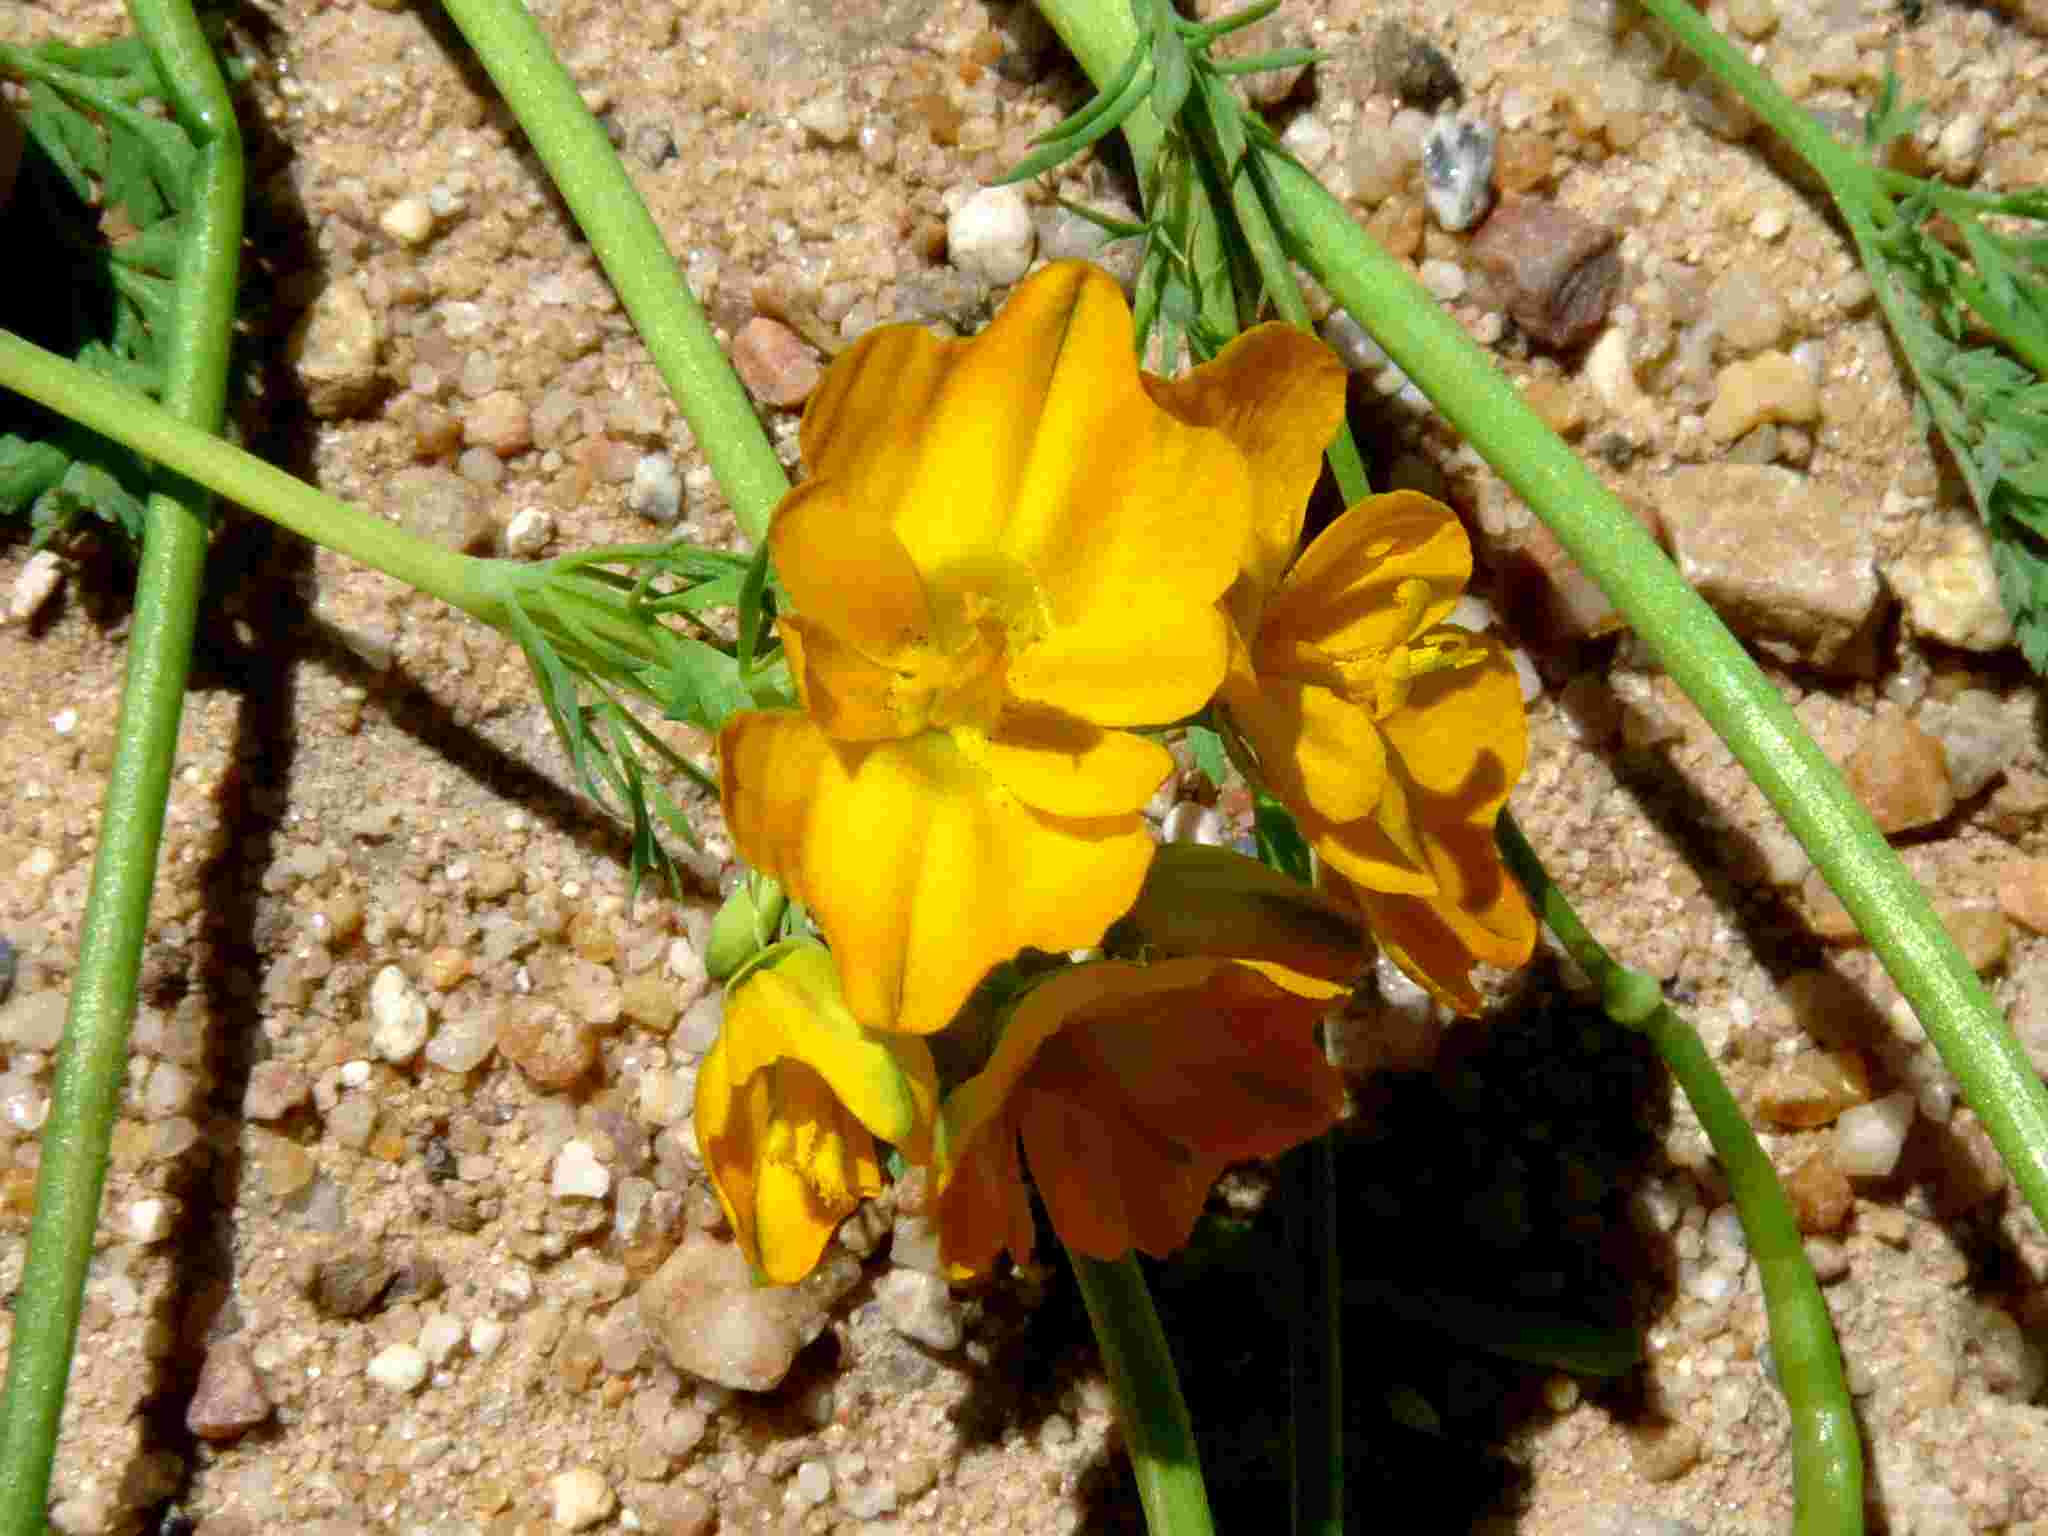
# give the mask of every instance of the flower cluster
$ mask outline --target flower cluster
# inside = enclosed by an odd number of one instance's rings
[[[1288,326],[1261,326],[1178,379],[1141,374],[1123,295],[1099,269],[1064,262],[1025,282],[983,334],[963,343],[902,326],[873,331],[831,368],[802,423],[807,478],[777,509],[770,552],[794,610],[777,624],[801,707],[736,714],[719,738],[723,807],[739,853],[807,909],[826,941],[771,951],[736,988],[698,1084],[698,1139],[735,1231],[764,1276],[783,1283],[809,1272],[838,1222],[881,1183],[877,1138],[933,1171],[942,1254],[958,1274],[1032,1247],[1021,1157],[1069,1246],[1100,1259],[1179,1246],[1224,1163],[1280,1151],[1329,1126],[1342,1088],[1314,1042],[1319,1015],[1364,965],[1363,926],[1447,1003],[1475,1009],[1474,964],[1525,960],[1535,923],[1492,848],[1492,824],[1523,764],[1526,731],[1514,671],[1496,644],[1444,622],[1470,573],[1469,545],[1451,511],[1414,493],[1369,498],[1342,515],[1296,560],[1306,503],[1343,410],[1344,372],[1325,347]],[[1173,769],[1164,746],[1140,732],[1213,709],[1268,789],[1290,807],[1324,868],[1327,890],[1309,891],[1228,852],[1161,853],[1140,814]],[[1010,996],[981,1069],[942,1095],[926,1038],[951,1025],[992,970],[1028,951],[1094,950],[1114,924],[1137,935],[1142,962],[1100,959],[1048,971]]]

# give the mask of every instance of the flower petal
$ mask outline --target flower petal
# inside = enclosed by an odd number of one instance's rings
[[[894,739],[921,727],[922,722],[906,713],[897,686],[900,673],[875,661],[841,640],[835,631],[805,617],[786,615],[776,623],[803,708],[829,736],[848,741]]]
[[[941,1257],[951,1278],[963,1279],[987,1272],[1006,1248],[1019,1262],[1028,1261],[1034,1248],[1034,1225],[1020,1159],[1019,1132],[1014,1116],[1006,1115],[998,1122],[986,1127],[948,1169],[948,1175],[937,1196],[935,1210],[941,1238]]]
[[[1244,668],[1234,668],[1222,694],[1232,722],[1258,754],[1260,773],[1271,791],[1299,815],[1309,814],[1334,824],[1369,817],[1383,799],[1386,747],[1369,712],[1331,689],[1282,674],[1254,677]]]
[[[845,509],[842,530],[808,518],[802,501],[778,519],[778,564],[785,540],[870,543],[873,523],[882,518],[907,552],[942,627],[992,607],[1010,628],[1016,694],[1110,726],[1175,718],[1199,710],[1221,677],[1221,638],[1210,606],[1234,580],[1251,515],[1252,489],[1245,458],[1222,433],[1190,427],[1153,403],[1139,381],[1128,310],[1113,280],[1086,264],[1060,262],[1022,284],[988,328],[970,342],[943,341],[911,326],[873,331],[830,369],[804,420],[804,456],[820,496]],[[866,600],[857,582],[826,593],[791,580],[800,608],[839,628],[843,611]],[[886,630],[910,610],[894,577],[884,582]],[[1154,666],[1105,668],[1100,659],[1128,653],[1141,642]],[[1201,486],[1201,516],[1187,515],[1191,486]],[[1033,642],[1051,643],[1033,660]]]
[[[1068,819],[1034,811],[970,762],[944,733],[928,732],[902,742],[835,744],[809,719],[793,712],[746,712],[732,718],[720,737],[722,790],[727,822],[740,853],[811,907],[837,956],[849,1006],[863,1025],[925,1034],[943,1028],[987,971],[1028,945],[1055,951],[1092,946],[1136,895],[1153,850],[1138,814]]]
[[[1525,767],[1528,743],[1526,713],[1513,660],[1497,638],[1444,625],[1438,632],[1458,650],[1482,657],[1476,662],[1423,675],[1413,681],[1405,704],[1378,723],[1389,745],[1418,791],[1457,800],[1460,819],[1489,827]],[[1440,822],[1443,812],[1419,806],[1415,814],[1427,823]]]
[[[875,663],[887,664],[929,635],[933,621],[922,578],[890,526],[887,505],[850,496],[848,483],[814,475],[782,499],[771,522],[770,545],[777,574],[790,593],[799,612]]]
[[[1319,535],[1289,574],[1262,619],[1254,653],[1261,673],[1286,671],[1299,650],[1310,647],[1336,657],[1381,655],[1449,615],[1471,575],[1470,540],[1452,509],[1418,492],[1400,491],[1368,498],[1354,505]],[[1419,600],[1409,600],[1403,586],[1420,582]]]
[[[1140,811],[1174,769],[1171,754],[1157,743],[1125,732],[1109,731],[1080,720],[1042,710],[1014,710],[1005,716],[1000,731],[982,748],[981,759],[988,772],[1004,788],[1035,809],[1063,817],[1101,817]]]
[[[1502,866],[1490,835],[1462,832],[1431,846],[1441,894],[1427,898],[1347,887],[1386,952],[1404,972],[1448,1006],[1468,1016],[1479,1012],[1483,1003],[1470,974],[1480,962],[1509,970],[1525,964],[1533,951],[1539,925],[1523,891]]]
[[[1212,361],[1170,380],[1147,375],[1145,385],[1158,403],[1184,421],[1222,431],[1250,461],[1255,500],[1242,570],[1249,608],[1244,614],[1232,613],[1249,629],[1295,556],[1308,500],[1320,474],[1323,456],[1345,415],[1346,371],[1332,350],[1305,332],[1288,324],[1270,323],[1241,334]]]

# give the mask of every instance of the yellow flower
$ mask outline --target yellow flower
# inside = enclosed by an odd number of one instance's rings
[[[1184,1244],[1218,1175],[1229,1163],[1276,1154],[1327,1129],[1342,1107],[1342,1082],[1314,1041],[1314,1027],[1327,1003],[1290,991],[1247,965],[1183,957],[1147,967],[1116,961],[1079,965],[1057,972],[1019,1000],[986,1067],[947,1097],[937,1138],[937,1214],[943,1259],[955,1276],[985,1272],[1005,1247],[1021,1261],[1032,1253],[1033,1226],[1022,1174],[1028,1167],[1063,1242],[1074,1251],[1109,1261],[1137,1248],[1159,1257]]]
[[[1221,699],[1233,725],[1256,753],[1266,785],[1288,805],[1340,892],[1354,899],[1390,956],[1442,1000],[1467,1013],[1480,1007],[1470,971],[1480,960],[1508,968],[1527,961],[1537,928],[1524,895],[1502,866],[1492,828],[1527,758],[1526,720],[1514,666],[1499,642],[1444,622],[1471,575],[1469,539],[1450,508],[1415,492],[1368,497],[1339,517],[1281,578],[1271,565],[1249,567],[1229,603],[1239,632]]]
[[[848,1011],[831,956],[820,945],[805,944],[754,972],[730,993],[721,1032],[699,1068],[694,1119],[702,1156],[741,1248],[757,1271],[776,1284],[795,1283],[811,1271],[840,1221],[884,1186],[875,1138],[895,1144],[916,1160],[926,1155],[937,1102],[936,1074],[929,1050],[921,1038],[866,1031]]]
[[[1171,770],[1165,750],[1119,727],[1170,722],[1201,710],[1225,676],[1230,629],[1217,604],[1238,574],[1264,487],[1244,443],[1293,430],[1240,391],[1229,393],[1233,427],[1189,420],[1182,402],[1211,395],[1226,378],[1206,369],[1169,384],[1139,375],[1130,316],[1114,283],[1096,268],[1067,262],[1028,280],[979,338],[953,343],[908,326],[874,331],[833,366],[807,411],[801,436],[810,477],[779,506],[770,539],[776,566],[796,608],[780,625],[803,710],[736,715],[720,736],[721,790],[739,852],[809,906],[839,959],[851,1012],[868,1026],[926,1033],[943,1028],[988,969],[1029,946],[1055,951],[1091,946],[1137,894],[1153,852],[1138,812]],[[1267,352],[1320,353],[1305,339]]]

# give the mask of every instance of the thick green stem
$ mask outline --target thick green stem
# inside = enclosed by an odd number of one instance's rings
[[[1114,1261],[1099,1261],[1068,1251],[1108,1373],[1151,1536],[1208,1536],[1213,1529],[1190,1420],[1165,1335],[1134,1255]]]
[[[203,507],[159,492],[150,496],[118,731],[49,1116],[42,1133],[34,1218],[14,1318],[4,1397],[0,1404],[0,1534],[39,1536],[106,1172],[112,1129],[126,1075],[126,1055],[209,537]],[[170,414],[198,429],[217,430],[223,413],[241,234],[243,166],[238,128],[210,46],[183,0],[131,0],[132,19],[152,50],[180,121],[201,145],[187,232],[180,253],[164,398]]]
[[[749,401],[617,154],[533,19],[518,0],[443,0],[447,10],[483,63],[550,173],[702,447],[745,535],[757,544],[765,537],[772,512],[789,484]]]
[[[1861,1444],[1829,1313],[1804,1251],[1795,1216],[1768,1159],[1693,1029],[1666,1004],[1654,979],[1616,964],[1583,924],[1511,816],[1503,815],[1497,831],[1507,863],[1535,901],[1546,925],[1601,993],[1609,1018],[1647,1035],[1692,1105],[1725,1173],[1758,1266],[1771,1333],[1772,1358],[1790,1411],[1794,1458],[1796,1536],[1855,1536],[1863,1529],[1863,1468]]]

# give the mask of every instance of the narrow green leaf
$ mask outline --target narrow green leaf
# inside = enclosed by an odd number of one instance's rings
[[[1228,772],[1228,759],[1221,735],[1212,728],[1202,725],[1187,726],[1186,739],[1196,767],[1219,790],[1225,784]]]

